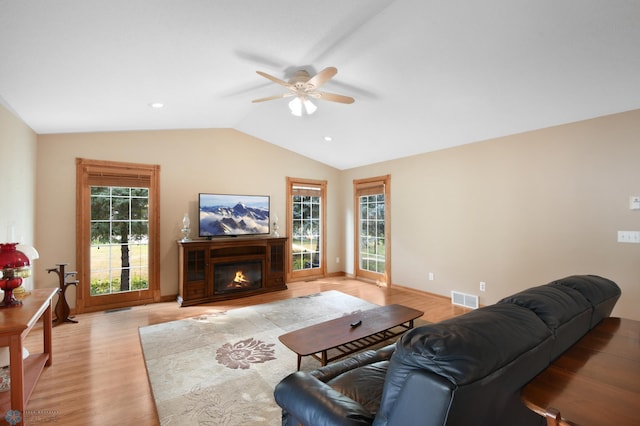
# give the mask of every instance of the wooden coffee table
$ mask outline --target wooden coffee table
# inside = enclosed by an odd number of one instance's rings
[[[279,336],[279,340],[286,346],[297,354],[297,367],[300,371],[301,357],[306,356],[311,356],[320,361],[322,366],[333,361],[402,334],[414,326],[414,320],[422,316],[424,312],[400,305],[394,304],[355,313],[300,329]],[[330,357],[327,352],[332,349],[336,349],[338,353]],[[361,321],[360,325],[352,328],[351,324]]]

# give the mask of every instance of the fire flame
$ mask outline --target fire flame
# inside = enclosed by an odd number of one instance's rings
[[[235,272],[235,276],[233,280],[227,285],[227,288],[241,288],[245,286],[247,286],[251,284],[250,280],[245,276],[242,270],[239,270]]]
[[[243,271],[240,270],[235,273],[235,277],[233,281],[233,282],[238,283],[248,283],[249,281],[244,274]]]

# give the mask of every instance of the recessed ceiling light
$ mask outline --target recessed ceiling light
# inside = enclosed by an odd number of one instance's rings
[[[332,141],[332,137],[330,136],[326,136],[325,135],[324,140],[328,142]]]
[[[149,104],[150,107],[155,109],[159,109],[164,107],[164,104],[160,102],[154,102]]]

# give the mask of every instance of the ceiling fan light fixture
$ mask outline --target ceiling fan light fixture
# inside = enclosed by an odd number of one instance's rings
[[[303,104],[305,108],[307,114],[310,115],[314,113],[317,109],[317,106],[309,100],[308,99],[304,99]]]
[[[302,102],[300,98],[299,97],[295,97],[288,103],[291,113],[295,116],[300,117],[302,114]]]
[[[308,99],[300,96],[296,96],[288,104],[291,112],[293,115],[298,117],[302,116],[303,108],[307,115],[311,115],[317,110],[317,106]]]

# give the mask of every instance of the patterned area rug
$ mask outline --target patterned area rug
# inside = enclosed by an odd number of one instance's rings
[[[378,306],[335,290],[249,307],[235,309],[215,314],[143,327],[139,331],[145,362],[161,425],[281,425],[281,411],[273,399],[273,389],[282,378],[296,370],[297,356],[278,340],[278,336],[293,330],[362,310],[370,309]],[[301,370],[311,370],[319,367],[320,363],[311,357],[303,357]]]

